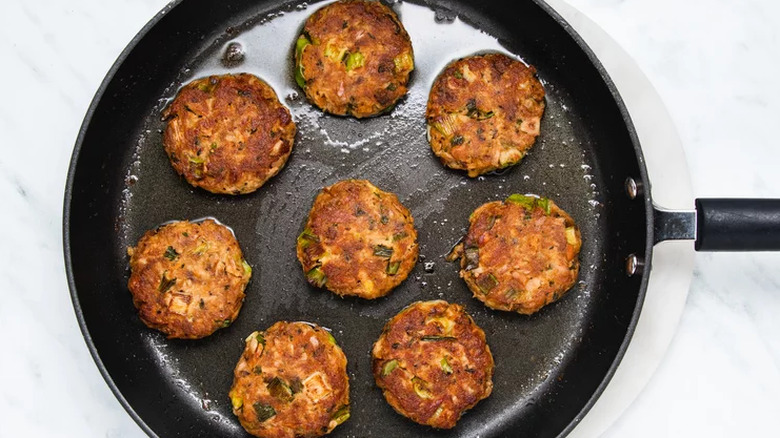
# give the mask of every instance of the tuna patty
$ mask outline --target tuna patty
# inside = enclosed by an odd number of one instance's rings
[[[386,295],[406,278],[415,265],[418,255],[417,234],[412,216],[394,194],[382,191],[366,180],[345,180],[324,188],[316,197],[307,222],[297,241],[297,255],[309,283],[318,287],[324,287],[339,295],[348,295],[371,299]]]
[[[503,201],[490,202],[479,207],[472,213],[468,232],[460,249],[462,253],[460,274],[476,298],[484,302],[488,307],[499,310],[513,311],[523,314],[531,314],[562,297],[577,282],[579,267],[578,255],[582,244],[580,233],[572,218],[551,200],[515,194]]]
[[[273,89],[263,81],[250,74],[212,76],[195,80],[184,86],[163,113],[163,117],[168,121],[163,138],[164,146],[174,169],[192,185],[218,194],[243,194],[255,191],[269,179],[278,173],[285,164],[292,150],[296,129],[289,112],[279,101]]]
[[[331,334],[317,325],[301,322],[278,322],[263,332],[255,332],[247,336],[245,349],[235,368],[233,384],[229,394],[235,414],[246,431],[255,436],[266,438],[305,438],[318,437],[329,433],[337,426],[349,418],[349,383],[346,369],[347,359]]]
[[[398,412],[416,422],[436,428],[447,429],[454,427],[463,413],[491,394],[493,385],[492,380],[494,362],[483,332],[461,306],[439,300],[411,304],[388,322],[373,349],[373,371],[377,385],[381,388],[388,403]]]
[[[540,123],[544,110],[544,90],[539,80],[535,77],[535,69],[509,57],[496,53],[469,57],[458,60],[448,65],[435,81],[430,93],[426,114],[431,148],[446,167],[465,170],[472,177],[516,164],[522,159],[534,143],[540,132]]]
[[[357,118],[369,117],[389,111],[406,92],[410,74],[414,67],[412,44],[408,35],[395,13],[388,7],[378,1],[348,0],[330,4],[318,10],[307,19],[302,34],[296,42],[295,63],[296,80],[312,103],[323,110],[336,115],[351,115]]]
[[[229,326],[237,317],[243,302],[245,288],[251,277],[251,268],[244,259],[237,240],[228,228],[210,219],[197,223],[185,221],[175,222],[147,232],[141,238],[136,246],[128,249],[131,273],[128,286],[141,319],[147,326],[161,331],[171,338],[197,339],[207,336],[220,328]]]

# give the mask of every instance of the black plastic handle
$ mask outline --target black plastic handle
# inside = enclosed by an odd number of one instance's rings
[[[696,235],[695,250],[700,251],[773,251],[780,250],[780,199],[712,199],[696,199]]]

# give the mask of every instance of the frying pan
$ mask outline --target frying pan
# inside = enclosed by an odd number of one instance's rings
[[[65,194],[64,243],[68,279],[78,320],[93,357],[109,386],[131,415],[149,436],[246,436],[232,414],[227,394],[245,335],[279,320],[306,320],[330,327],[348,357],[353,417],[334,431],[333,436],[561,436],[573,429],[603,391],[628,345],[641,309],[655,243],[667,239],[695,239],[697,250],[780,249],[780,201],[697,199],[695,212],[673,212],[654,207],[639,143],[627,112],[602,66],[571,28],[542,1],[431,1],[393,4],[411,35],[417,60],[409,94],[390,115],[361,121],[324,115],[310,107],[294,84],[290,59],[293,41],[306,17],[315,7],[293,1],[191,0],[171,3],[138,34],[109,72],[87,113],[74,150]],[[217,196],[191,188],[174,174],[162,149],[160,111],[183,83],[207,73],[252,71],[272,84],[300,127],[293,154],[284,170],[256,193],[238,197]],[[530,317],[493,311],[475,300],[457,275],[457,268],[442,258],[465,232],[469,212],[481,204],[518,192],[550,196],[578,221],[584,240],[579,284],[562,299]],[[412,301],[441,298],[463,304],[485,332],[496,361],[493,394],[465,415],[453,431],[433,431],[402,418],[386,404],[370,373],[370,349],[386,320]],[[450,60],[484,50],[498,50],[518,56],[536,67],[547,91],[547,107],[537,145],[521,164],[501,173],[474,179],[442,167],[428,148],[423,115],[428,91],[435,76]],[[139,322],[126,287],[128,273],[126,251],[145,231],[169,220],[214,217],[232,227],[254,272],[242,313],[233,325],[199,341],[168,340]],[[387,297],[370,302],[340,297],[307,286],[292,248],[315,194],[321,187],[349,177],[367,178],[382,188],[397,193],[416,219],[422,258],[408,280]],[[243,45],[245,61],[233,67],[219,62],[229,42]]]

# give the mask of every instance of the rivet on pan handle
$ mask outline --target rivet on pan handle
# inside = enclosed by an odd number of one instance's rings
[[[666,240],[695,239],[695,250],[700,251],[780,251],[780,199],[729,199],[707,198],[696,200],[696,211],[671,211],[656,207],[654,217],[655,243]]]
[[[626,274],[630,277],[639,274],[641,275],[644,265],[643,261],[639,257],[632,253],[626,259],[626,264],[625,266],[626,270]]]

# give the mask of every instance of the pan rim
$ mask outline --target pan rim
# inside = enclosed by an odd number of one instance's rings
[[[105,366],[93,341],[85,320],[79,299],[73,272],[73,264],[71,256],[71,242],[70,229],[71,207],[76,168],[87,131],[98,106],[102,99],[106,90],[123,64],[139,43],[172,9],[181,4],[184,0],[171,0],[151,19],[140,30],[125,47],[107,72],[90,103],[79,130],[69,164],[64,195],[63,220],[63,248],[67,280],[73,306],[80,330],[86,343],[91,356],[104,380],[120,404],[140,428],[151,438],[160,438],[140,416],[130,404],[119,389]]]
[[[644,260],[645,261],[635,307],[622,342],[610,366],[596,389],[577,415],[561,432],[558,436],[564,437],[570,434],[593,407],[610,382],[622,360],[633,336],[643,305],[648,283],[653,251],[654,231],[652,224],[654,212],[650,189],[650,182],[637,132],[626,106],[614,82],[594,52],[570,24],[551,6],[542,0],[533,0],[533,2],[553,18],[574,41],[580,48],[597,71],[612,96],[624,122],[636,157],[639,170],[639,178],[647,189],[643,191],[642,199],[644,203],[646,221],[645,225],[646,235]]]
[[[171,11],[182,4],[184,0],[172,0],[144,25],[125,47],[107,72],[90,103],[78,132],[68,168],[64,193],[63,212],[63,249],[67,281],[73,307],[81,333],[98,370],[111,391],[124,409],[141,429],[151,438],[159,438],[158,434],[145,422],[130,404],[119,389],[105,366],[93,341],[85,320],[79,299],[73,272],[70,229],[71,207],[76,169],[86,134],[98,106],[102,100],[106,90],[128,57],[153,28]],[[654,236],[653,221],[654,210],[650,190],[650,183],[644,158],[636,130],[627,108],[615,84],[594,52],[570,24],[551,6],[543,0],[532,0],[534,4],[551,17],[572,39],[583,52],[596,70],[613,98],[623,120],[635,154],[639,170],[639,178],[646,188],[641,199],[644,203],[646,236],[644,257],[645,263],[635,306],[624,337],[610,366],[591,396],[571,422],[559,433],[558,437],[564,437],[570,434],[596,403],[610,382],[622,360],[633,336],[644,302],[651,266]]]

